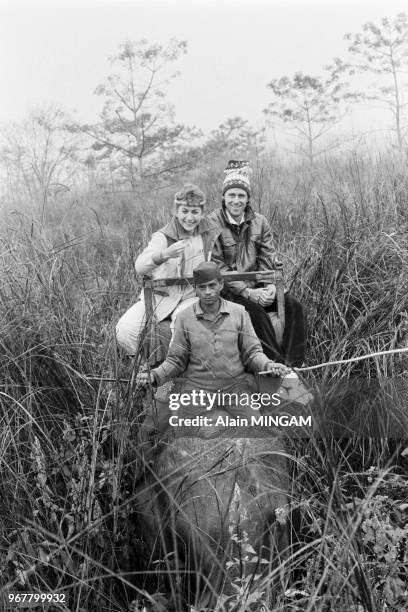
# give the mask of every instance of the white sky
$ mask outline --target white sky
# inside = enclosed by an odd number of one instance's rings
[[[215,128],[228,117],[241,116],[259,125],[262,120],[262,110],[268,103],[267,83],[272,79],[299,71],[315,74],[336,55],[344,55],[347,44],[343,37],[346,32],[357,33],[365,21],[377,21],[386,16],[392,18],[399,12],[408,12],[407,0],[368,1],[358,0],[349,1],[327,0],[323,2],[286,0],[200,0],[161,2],[157,0],[108,1],[86,0],[80,2],[57,0],[48,3],[36,1],[0,0],[0,80],[3,92],[0,103],[0,123],[21,119],[33,106],[54,103],[68,110],[76,109],[80,120],[96,121],[102,100],[92,93],[112,69],[107,58],[116,53],[119,44],[127,39],[136,40],[143,38],[161,43],[172,37],[188,40],[188,53],[176,65],[182,74],[171,87],[169,97],[176,107],[178,121],[209,131]]]

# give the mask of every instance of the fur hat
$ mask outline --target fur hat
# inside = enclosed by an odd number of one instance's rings
[[[227,165],[224,171],[225,175],[226,175],[224,180],[222,194],[224,195],[227,190],[234,188],[239,188],[245,190],[250,198],[250,177],[251,169],[248,161],[246,160],[238,161],[240,160],[230,160]]]

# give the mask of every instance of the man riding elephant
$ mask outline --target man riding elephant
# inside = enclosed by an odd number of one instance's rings
[[[213,392],[221,391],[225,394],[241,394],[255,391],[255,381],[253,375],[263,370],[275,376],[284,376],[290,371],[284,365],[273,362],[263,352],[248,315],[242,306],[225,300],[220,297],[223,285],[219,268],[214,262],[202,262],[193,272],[196,293],[199,300],[178,313],[175,323],[174,333],[166,359],[161,365],[147,373],[139,373],[137,382],[144,383],[149,381],[161,386],[168,381],[182,375],[182,392],[194,398],[200,391]],[[236,403],[232,406],[212,406],[229,412],[235,416],[250,416],[251,408],[247,405],[242,406]],[[193,402],[181,408],[183,416],[195,417],[200,414],[208,414],[206,406],[198,406]],[[159,415],[160,429],[165,425],[163,415]]]
[[[273,269],[276,254],[273,242],[271,228],[266,218],[252,209],[250,205],[251,190],[249,162],[231,160],[226,167],[222,193],[222,207],[209,214],[208,219],[217,224],[221,231],[215,243],[212,253],[212,260],[218,264],[222,272],[236,271],[241,272],[268,270]],[[250,317],[256,333],[261,341],[263,350],[270,360],[282,362],[293,367],[300,367],[304,361],[305,351],[305,323],[301,304],[289,294],[285,293],[285,326],[281,345],[277,340],[275,331],[268,313],[277,311],[276,288],[273,284],[262,287],[246,281],[230,281],[225,283],[223,296],[227,299],[244,306]]]
[[[180,584],[187,602],[197,609],[215,609],[218,597],[233,599],[237,580],[250,584],[262,577],[265,587],[258,595],[268,603],[278,585],[278,577],[288,552],[288,523],[280,518],[288,507],[288,475],[287,454],[281,437],[269,431],[265,437],[264,428],[231,425],[218,429],[216,424],[189,426],[186,422],[184,427],[174,427],[171,443],[164,444],[154,458],[151,468],[154,478],[138,497],[137,524],[152,561],[167,560],[176,563],[169,569],[180,568]],[[215,262],[202,262],[193,271],[195,290],[199,300],[178,313],[167,357],[161,365],[149,372],[139,372],[137,379],[140,384],[152,383],[159,385],[180,376],[178,419],[192,420],[198,417],[223,413],[235,417],[248,417],[254,414],[252,408],[238,399],[228,404],[216,400],[209,413],[207,405],[194,403],[194,399],[203,391],[216,397],[218,391],[239,397],[252,394],[255,389],[254,374],[264,370],[276,377],[284,377],[290,370],[284,365],[271,361],[263,352],[248,315],[243,306],[220,298],[223,285],[219,268]],[[161,409],[158,424],[160,434],[171,424],[169,417],[175,413]],[[249,558],[246,552],[241,563],[241,554],[246,545],[253,553]],[[148,414],[143,425],[149,429],[152,416]],[[179,610],[184,609],[179,601],[174,607]]]

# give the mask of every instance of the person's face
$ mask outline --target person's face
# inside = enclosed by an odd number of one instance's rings
[[[231,188],[225,192],[224,196],[224,200],[225,206],[230,215],[238,222],[242,217],[243,212],[246,206],[249,199],[246,191],[242,189],[238,188]]]
[[[202,207],[198,206],[189,206],[182,205],[178,206],[175,214],[180,224],[187,233],[193,233],[195,229],[198,225],[203,216],[203,211]]]
[[[196,294],[200,301],[207,305],[211,305],[216,303],[218,301],[223,285],[222,281],[216,279],[200,284],[196,284],[195,288],[196,290]]]

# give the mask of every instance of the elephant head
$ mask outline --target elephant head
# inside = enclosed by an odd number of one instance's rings
[[[288,481],[287,460],[281,439],[268,437],[202,439],[184,437],[176,439],[165,446],[157,458],[152,473],[152,481],[139,499],[138,519],[143,527],[148,548],[151,552],[151,560],[172,559],[171,570],[183,575],[183,589],[185,600],[199,609],[212,609],[217,597],[229,598],[241,584],[242,594],[253,579],[262,581],[262,575],[279,577],[277,569],[285,557],[288,546],[288,534],[284,516],[288,502]],[[273,587],[273,580],[269,580],[263,586],[265,591]],[[183,609],[180,601],[177,609]]]

